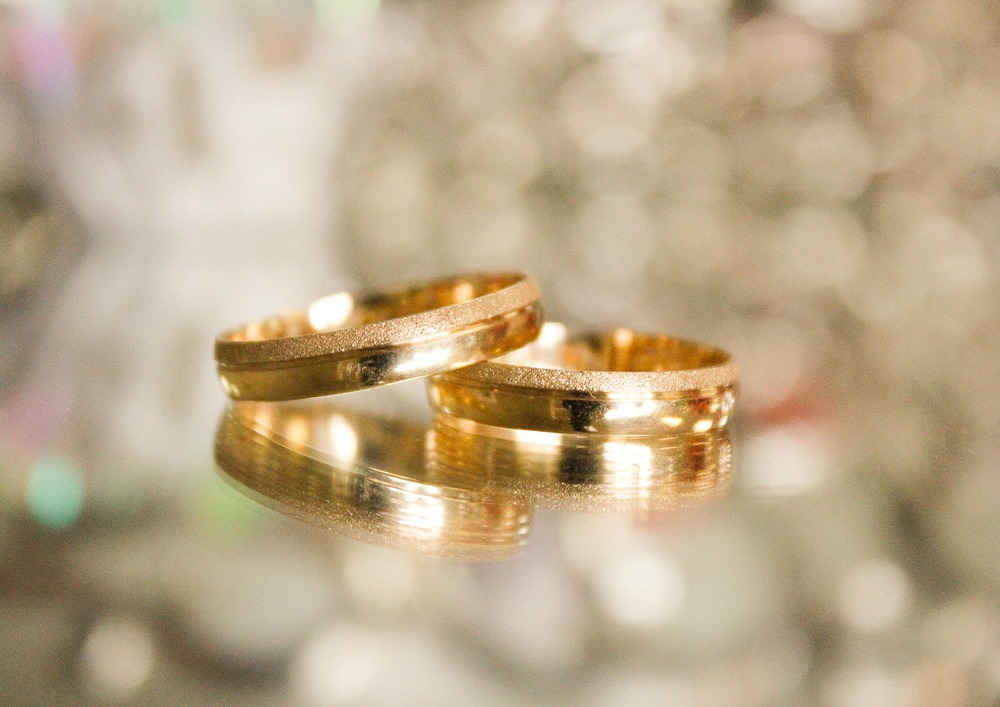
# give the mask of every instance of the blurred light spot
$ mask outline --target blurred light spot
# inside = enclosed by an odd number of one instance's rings
[[[972,295],[981,289],[989,279],[990,270],[980,239],[958,222],[939,214],[920,219],[897,244],[897,266],[924,295]]]
[[[623,312],[639,310],[648,292],[646,278],[638,277],[629,279],[629,287],[622,286],[621,279],[612,277],[600,270],[585,272],[581,272],[579,267],[564,269],[554,274],[555,279],[554,290],[556,298],[566,311],[573,311],[578,320],[595,326],[608,327],[620,324]],[[669,307],[669,303],[661,300],[660,313],[664,307]]]
[[[524,207],[512,185],[489,174],[465,175],[455,181],[448,190],[441,208],[441,227],[445,241],[445,249],[451,257],[453,265],[460,268],[478,268],[484,262],[490,262],[494,268],[516,265],[521,251],[528,243],[530,223]]]
[[[418,581],[417,571],[412,556],[398,551],[368,546],[358,546],[346,554],[344,561],[343,579],[357,607],[381,614],[399,612],[410,606],[416,594]]]
[[[306,416],[300,415],[290,415],[282,428],[281,433],[285,438],[285,442],[289,448],[298,449],[307,446],[312,437],[312,428],[310,420]]]
[[[539,346],[545,348],[557,347],[561,348],[565,344],[568,334],[566,326],[560,323],[554,322],[546,322],[543,325],[538,337],[534,343],[535,346]]]
[[[795,145],[795,158],[798,169],[798,186],[807,192],[817,196],[845,201],[850,201],[861,195],[871,176],[874,165],[874,155],[870,139],[848,115],[827,117],[808,126],[800,133]]]
[[[604,134],[609,129],[632,129],[646,134],[657,112],[658,98],[656,88],[641,76],[629,71],[625,67],[600,63],[580,68],[569,77],[559,91],[557,98],[560,117],[571,135],[579,145],[592,144],[594,134]]]
[[[825,438],[807,425],[788,425],[763,432],[750,440],[741,459],[739,480],[750,491],[766,494],[791,494],[800,493],[817,486],[827,479],[832,465],[831,453]]]
[[[624,491],[633,491],[650,487],[653,473],[652,450],[648,444],[628,442],[604,442],[602,450],[602,454],[608,473],[604,482],[613,490],[617,487]]]
[[[595,130],[584,136],[581,142],[581,147],[586,154],[606,161],[619,160],[625,160],[649,145],[649,136],[643,131],[627,125],[609,125]]]
[[[665,4],[672,17],[676,16],[687,21],[702,23],[713,23],[721,20],[732,5],[731,0],[669,0]]]
[[[130,618],[107,618],[101,620],[90,630],[83,645],[82,658],[83,679],[90,691],[97,696],[106,700],[121,701],[129,699],[147,679],[153,667],[155,656],[154,644],[150,631],[144,624]]]
[[[290,665],[290,681],[293,692],[301,703],[310,707],[320,707],[360,703],[374,688],[382,666],[382,646],[379,640],[369,632],[358,629],[338,628],[327,632],[307,643]]]
[[[354,215],[357,220],[359,241],[378,256],[404,259],[414,256],[425,247],[432,200],[432,189],[427,156],[420,146],[411,141],[386,135],[381,138],[391,155],[369,169],[364,175],[354,206]]]
[[[805,341],[805,334],[800,326],[790,321],[767,317],[753,319],[744,333],[748,340],[739,344],[737,353],[742,365],[741,389],[743,399],[751,410],[779,405],[793,394],[803,377],[807,347]]]
[[[905,573],[896,563],[883,560],[872,560],[859,565],[850,570],[843,579],[838,598],[840,611],[846,620],[858,630],[868,633],[874,633],[888,628],[900,622],[908,607],[910,594],[910,583]]]
[[[376,18],[381,4],[380,0],[316,0],[316,11],[318,19],[325,25],[341,28],[352,28],[369,24]]]
[[[634,197],[625,195],[605,195],[595,199],[583,207],[578,219],[574,244],[577,253],[590,272],[599,273],[606,278],[628,278],[641,273],[646,266],[654,244],[654,229],[640,203]]]
[[[462,282],[455,285],[452,291],[453,298],[456,303],[467,302],[475,297],[475,287],[469,282]]]
[[[735,393],[731,390],[726,390],[723,395],[720,402],[720,411],[723,416],[727,418],[732,411],[735,405]]]
[[[874,31],[865,34],[855,49],[854,64],[862,87],[868,95],[885,107],[894,108],[908,103],[918,96],[924,82],[926,71],[926,58],[920,45],[902,33],[890,31]]]
[[[64,427],[66,415],[71,403],[69,390],[35,384],[24,388],[6,401],[6,405],[0,411],[0,428],[5,433],[12,434],[17,442],[29,448],[42,449],[54,442]]]
[[[64,457],[46,456],[38,459],[33,464],[27,481],[26,498],[31,514],[38,523],[54,529],[63,529],[73,524],[80,516],[84,502],[84,485],[82,475],[75,463]]]
[[[352,466],[358,458],[359,442],[358,436],[353,426],[342,414],[332,414],[329,420],[328,431],[330,438],[330,452],[338,463],[346,467]]]
[[[866,666],[835,677],[824,689],[824,703],[834,707],[870,707],[874,705],[891,707],[915,704],[915,701],[907,700],[908,686],[901,676],[876,666]]]
[[[699,123],[677,119],[669,121],[669,127],[658,136],[656,148],[660,153],[660,189],[673,196],[670,208],[683,209],[687,206],[694,209],[697,204],[710,204],[708,213],[719,218],[717,202],[726,197],[726,185],[731,173],[731,147],[717,131]],[[714,234],[702,235],[684,231],[674,234],[674,240],[678,241],[697,236],[700,244],[710,241]]]
[[[996,610],[972,599],[947,604],[927,619],[924,626],[924,638],[931,655],[967,667],[982,659],[987,652],[993,637],[997,635],[1000,624]]]
[[[785,280],[805,291],[846,286],[863,265],[866,252],[866,235],[857,216],[846,210],[805,207],[792,211],[776,224],[777,232],[773,241],[775,267]]]
[[[604,418],[611,420],[623,420],[647,417],[657,410],[659,403],[655,400],[631,402],[621,402],[612,400],[609,404],[609,408],[604,413]]]
[[[424,539],[433,539],[439,537],[445,526],[445,507],[443,501],[439,498],[421,493],[405,493],[403,497],[405,505],[398,517],[398,522],[408,537],[414,537]]]
[[[834,32],[846,32],[858,28],[866,19],[872,3],[867,0],[780,0],[781,5],[819,29]]]
[[[32,13],[23,16],[19,25],[14,28],[15,56],[20,66],[21,77],[31,96],[42,108],[51,109],[62,107],[75,96],[78,86],[78,69],[70,31],[63,18],[64,10],[59,7],[62,3],[32,3]]]
[[[745,84],[747,93],[760,96],[774,108],[785,110],[803,105],[818,96],[824,88],[829,87],[832,66],[829,43],[811,29],[782,17],[772,16],[753,21],[735,29],[732,36],[731,62],[738,70],[741,83]]]
[[[459,159],[462,169],[468,173],[487,173],[518,187],[531,181],[536,175],[540,160],[539,149],[533,136],[519,123],[512,120],[491,119],[475,126],[461,142]]]
[[[685,203],[672,204],[655,212],[657,246],[651,254],[651,263],[656,273],[677,282],[703,285],[705,278],[716,276],[723,271],[734,254],[729,226],[717,207]]]
[[[334,601],[334,588],[329,565],[316,550],[287,537],[279,539],[275,533],[256,535],[250,543],[237,543],[191,559],[187,565],[194,574],[177,577],[179,631],[196,651],[235,668],[262,674],[285,664],[293,649],[315,630],[316,622],[328,613]],[[201,543],[200,547],[208,549],[212,544]]]
[[[212,535],[232,537],[241,535],[259,526],[264,517],[260,512],[260,506],[236,490],[216,475],[203,486],[195,500],[198,519],[202,525],[203,530]]]
[[[685,581],[680,569],[667,557],[647,551],[635,550],[613,558],[604,565],[596,578],[598,598],[607,613],[621,622],[633,626],[643,626],[663,623],[679,611],[685,600]]]
[[[354,299],[348,292],[340,292],[317,300],[308,307],[308,320],[313,329],[320,331],[342,326],[354,310]]]
[[[505,0],[497,4],[495,21],[500,37],[523,39],[533,38],[543,29],[551,17],[554,4],[551,0]]]
[[[517,446],[531,446],[554,447],[559,444],[560,439],[557,434],[543,431],[512,429],[510,431],[512,441],[513,440]]]
[[[653,706],[660,707],[684,707],[704,703],[704,700],[699,700],[699,692],[689,675],[640,674],[636,671],[619,668],[620,672],[607,676],[601,676],[596,684],[586,690],[583,704],[604,707],[611,705],[619,705],[631,707]]]
[[[276,409],[273,405],[265,403],[261,404],[242,401],[237,401],[233,403],[235,412],[244,417],[252,420],[266,430],[271,431],[277,431],[275,428],[275,415]]]
[[[455,352],[451,346],[442,346],[437,348],[417,350],[411,353],[407,357],[393,365],[393,371],[402,374],[410,374],[416,372],[425,372],[447,366],[453,359]]]
[[[709,430],[712,426],[713,422],[711,419],[706,418],[696,421],[692,426],[692,431],[696,433],[701,433]]]
[[[661,3],[644,0],[620,0],[611,4],[597,0],[569,0],[565,7],[566,17],[572,38],[581,48],[598,53],[611,53],[622,52],[636,49],[653,38],[662,20],[663,9]]]

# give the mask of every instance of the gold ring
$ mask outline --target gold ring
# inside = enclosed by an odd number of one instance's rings
[[[215,460],[220,472],[238,491],[273,510],[355,540],[428,555],[467,560],[497,560],[515,555],[528,537],[534,505],[507,489],[493,487],[485,474],[472,474],[428,461],[427,426],[346,409],[323,400],[307,403],[236,403],[224,413],[216,435]]]
[[[668,336],[643,334],[624,329],[586,335],[568,336],[566,326],[548,322],[534,343],[498,359],[429,378],[429,399],[439,412],[485,426],[573,434],[624,435],[664,435],[720,429],[727,424],[734,405],[738,368],[727,352],[720,349]]]
[[[306,309],[277,316],[221,334],[214,344],[220,379],[227,393],[234,399],[265,401],[296,399],[360,390],[439,373],[493,358],[531,342],[537,335],[541,325],[540,291],[534,279],[522,273],[488,273],[463,275],[415,284],[397,290],[368,293],[342,292],[317,300]]]

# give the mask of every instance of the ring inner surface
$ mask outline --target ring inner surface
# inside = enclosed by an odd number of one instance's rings
[[[641,334],[625,329],[618,329],[611,333],[568,337],[565,325],[554,323],[546,323],[536,342],[498,358],[494,362],[530,367],[585,371],[629,372],[650,372],[687,370],[725,364],[730,356],[721,350],[668,336]]]

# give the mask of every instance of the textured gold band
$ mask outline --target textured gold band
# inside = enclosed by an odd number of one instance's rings
[[[609,435],[658,435],[708,431],[726,426],[734,404],[738,368],[727,353],[719,349],[667,336],[640,334],[622,328],[611,332],[569,337],[563,324],[547,323],[534,343],[499,359],[434,376],[429,381],[429,397],[438,412],[484,425],[549,432]]]
[[[222,385],[233,399],[267,401],[297,399],[359,390],[439,373],[492,358],[527,344],[536,337],[541,325],[540,291],[534,280],[523,273],[483,273],[458,276],[420,283],[398,290],[368,293],[341,292],[318,300],[306,309],[274,317],[221,334],[215,342],[215,356]]]

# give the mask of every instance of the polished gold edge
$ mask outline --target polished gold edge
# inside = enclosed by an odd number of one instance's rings
[[[446,305],[425,311],[362,325],[287,337],[247,341],[238,339],[247,326],[222,333],[215,342],[215,358],[221,366],[246,366],[320,357],[362,349],[376,349],[436,336],[515,310],[521,309],[539,300],[541,295],[539,286],[531,276],[520,273],[484,273],[427,281],[407,287],[406,291],[474,278],[523,278],[498,291],[481,295],[465,302]],[[364,293],[355,291],[348,294],[362,298]]]

